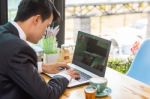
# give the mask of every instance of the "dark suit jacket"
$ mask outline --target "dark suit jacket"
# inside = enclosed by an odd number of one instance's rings
[[[48,82],[48,84],[41,78],[39,73],[37,71],[37,58],[36,54],[32,48],[24,41],[19,38],[19,35],[17,30],[11,23],[7,23],[6,25],[0,27],[0,99],[58,99],[63,92],[66,88],[69,82],[67,79],[61,76],[55,76],[52,80]]]

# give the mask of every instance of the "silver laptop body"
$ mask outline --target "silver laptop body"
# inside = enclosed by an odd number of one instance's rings
[[[98,76],[104,77],[106,68],[109,55],[111,45],[111,41],[95,36],[84,32],[79,31],[78,34],[76,42],[75,50],[74,52],[73,59],[71,64],[67,64],[71,67],[79,71],[80,72],[82,72],[82,74],[80,74],[81,78],[82,79],[76,80],[73,79],[69,84],[68,87],[71,87],[83,84],[89,82],[89,79],[93,77],[100,77]],[[85,75],[90,75],[89,76],[86,77]],[[85,74],[84,77],[83,74]],[[85,77],[86,79],[83,78]]]
[[[104,77],[107,64],[107,62],[109,54],[111,43],[111,41],[95,36],[84,32],[79,31],[78,34],[75,47],[72,63],[68,64],[71,67],[75,69],[80,72],[80,74],[81,78],[78,80],[72,79],[69,84],[68,87],[72,87],[87,83],[88,83],[90,78],[95,77]]]

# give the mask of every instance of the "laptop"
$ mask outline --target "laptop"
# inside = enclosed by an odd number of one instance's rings
[[[69,84],[68,87],[72,87],[87,83],[88,83],[90,78],[95,77],[104,77],[106,68],[109,55],[111,45],[111,41],[95,36],[84,32],[79,31],[78,34],[75,47],[72,63],[68,64],[71,68],[73,68],[79,72],[80,74],[80,79],[78,80],[72,79]]]

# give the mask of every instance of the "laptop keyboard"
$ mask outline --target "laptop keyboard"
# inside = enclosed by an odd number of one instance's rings
[[[82,82],[88,80],[91,78],[92,78],[92,77],[86,74],[85,73],[78,70],[75,71],[78,71],[80,75],[80,79],[77,81]]]

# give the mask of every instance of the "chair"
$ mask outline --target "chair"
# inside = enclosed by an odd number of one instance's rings
[[[136,79],[137,80],[142,81],[142,82],[147,84],[150,85],[150,39],[148,39],[144,41],[138,51],[135,57],[135,58],[132,63],[127,73],[127,75],[131,77]]]

